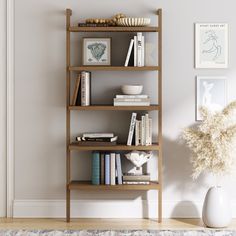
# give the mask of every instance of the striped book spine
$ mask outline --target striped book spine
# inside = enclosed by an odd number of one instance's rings
[[[93,152],[92,155],[92,184],[95,185],[99,185],[100,183],[100,157],[99,152]]]
[[[105,183],[106,185],[110,185],[110,154],[105,154]]]

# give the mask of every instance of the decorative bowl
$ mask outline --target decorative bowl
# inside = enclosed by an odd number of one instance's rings
[[[121,86],[122,93],[126,95],[137,95],[141,94],[143,89],[143,85],[125,85]]]
[[[117,25],[120,26],[132,27],[137,26],[148,26],[150,24],[151,20],[150,18],[120,18],[119,20],[118,18]]]

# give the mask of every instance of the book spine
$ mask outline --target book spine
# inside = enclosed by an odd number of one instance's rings
[[[131,185],[135,185],[142,184],[144,185],[149,184],[151,183],[148,181],[123,181],[123,184]]]
[[[136,120],[135,127],[135,146],[138,146],[140,144],[139,141],[139,122],[140,121]]]
[[[143,35],[142,38],[142,66],[145,66],[145,39]]]
[[[115,106],[150,106],[150,102],[116,102],[116,101],[112,104]]]
[[[110,185],[110,156],[109,154],[105,154],[105,183],[106,185]]]
[[[144,146],[145,144],[145,116],[142,116],[141,119],[141,145]]]
[[[138,32],[137,35],[137,66],[140,67],[142,66],[142,33]]]
[[[120,154],[116,154],[116,164],[117,176],[118,182],[117,180],[119,186],[120,185],[122,184],[122,174],[121,159]]]
[[[115,185],[115,153],[111,153],[110,156],[110,176],[111,174],[110,179],[110,183],[111,185]]]
[[[139,145],[141,145],[142,129],[142,126],[141,121],[138,121],[139,127]]]
[[[152,120],[150,117],[149,122],[149,145],[152,145]]]
[[[116,98],[130,98],[128,99],[135,98],[148,98],[148,95],[116,95]]]
[[[89,106],[90,104],[90,95],[91,97],[90,90],[91,85],[90,82],[90,72],[82,71],[81,74],[81,106]]]
[[[95,138],[83,137],[81,139],[81,136],[79,140],[77,139],[79,141],[89,141],[104,142],[108,142],[117,141],[113,139],[115,138],[101,138],[103,137],[99,138]]]
[[[137,66],[137,36],[134,36],[134,66]]]
[[[101,153],[100,156],[100,184],[105,184],[105,158],[104,153]]]
[[[110,138],[114,137],[114,134],[112,133],[84,133],[83,136],[83,138]]]
[[[114,98],[114,102],[150,102],[150,99],[148,98]]]
[[[92,184],[95,185],[99,185],[100,183],[100,157],[98,152],[93,152],[92,157]]]
[[[135,122],[136,120],[137,113],[132,113],[130,125],[128,137],[127,141],[127,145],[130,146],[131,146],[134,133]]]
[[[145,144],[146,146],[149,145],[149,116],[147,113],[145,116]]]
[[[128,51],[125,63],[125,67],[127,67],[129,63],[130,57],[134,42],[134,39],[131,39]]]

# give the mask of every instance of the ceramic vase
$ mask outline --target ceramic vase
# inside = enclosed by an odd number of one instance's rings
[[[232,219],[231,212],[230,203],[227,192],[226,193],[225,189],[220,186],[214,186],[216,187],[211,187],[208,191],[205,198],[203,207],[202,216],[203,221],[206,226],[214,228],[218,228],[227,227],[230,223]]]

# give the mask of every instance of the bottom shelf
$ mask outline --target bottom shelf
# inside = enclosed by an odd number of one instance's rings
[[[69,185],[69,189],[72,190],[122,190],[120,191],[125,190],[158,190],[160,187],[159,183],[154,181],[151,181],[150,184],[144,185],[105,185],[93,185],[92,186],[91,181],[71,181]]]

